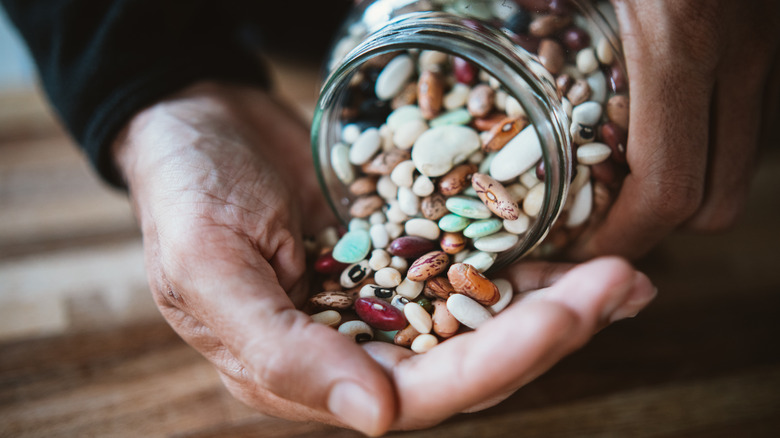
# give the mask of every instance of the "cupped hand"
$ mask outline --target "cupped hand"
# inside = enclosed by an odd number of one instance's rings
[[[754,169],[764,114],[772,104],[778,105],[778,86],[770,87],[770,81],[777,81],[778,53],[780,33],[776,18],[780,16],[780,3],[774,0],[759,0],[747,2],[696,0],[613,0],[619,23],[628,72],[630,93],[630,124],[626,158],[631,171],[607,217],[587,244],[575,252],[579,259],[601,254],[618,254],[631,258],[642,256],[674,229],[681,228],[697,231],[720,231],[732,225],[744,207]]]
[[[214,364],[232,395],[261,412],[294,420],[315,421],[349,427],[374,435],[393,429],[419,428],[433,425],[459,412],[479,409],[497,403],[585,342],[606,323],[637,313],[655,294],[648,280],[623,261],[607,258],[576,267],[538,262],[520,264],[505,271],[518,291],[538,291],[520,294],[511,306],[479,330],[454,337],[421,356],[390,344],[370,343],[360,346],[331,328],[317,324],[299,310],[311,291],[307,283],[302,235],[315,233],[331,220],[314,177],[305,126],[263,91],[237,86],[201,83],[139,113],[115,142],[117,164],[127,182],[143,234],[149,282],[157,305],[175,331]]]
[[[359,346],[329,327],[315,323],[297,308],[308,296],[302,233],[322,227],[330,217],[313,176],[306,126],[264,92],[253,88],[198,84],[139,113],[115,142],[116,161],[127,182],[142,231],[149,283],[161,313],[179,335],[215,365],[230,393],[259,411],[284,418],[317,421],[348,426],[373,434],[386,430],[395,417],[394,389],[384,371]]]
[[[364,347],[392,376],[399,399],[399,414],[394,427],[404,429],[427,427],[438,423],[456,413],[480,410],[495,405],[550,368],[565,356],[582,346],[598,331],[612,322],[636,315],[655,297],[656,291],[646,276],[632,268],[627,262],[617,258],[601,258],[578,266],[540,262],[522,262],[506,269],[497,276],[509,279],[518,292],[511,305],[476,330],[460,334],[443,342],[424,354],[416,354],[394,345],[376,342],[368,343]]]

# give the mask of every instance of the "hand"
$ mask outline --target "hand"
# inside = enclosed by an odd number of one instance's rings
[[[497,404],[550,368],[565,356],[582,346],[598,331],[612,322],[635,315],[654,298],[656,291],[646,276],[618,258],[602,258],[578,266],[540,262],[522,262],[507,269],[497,276],[510,279],[518,293],[511,305],[477,330],[461,334],[442,343],[425,354],[417,355],[406,349],[377,341],[363,346],[392,376],[398,396],[399,413],[394,428],[408,429],[432,426],[457,413],[478,411]]]
[[[776,17],[780,16],[780,3],[774,0],[739,2],[699,0],[614,0],[627,64],[631,101],[627,159],[631,171],[606,219],[586,245],[576,252],[578,259],[600,254],[619,254],[632,258],[642,256],[674,229],[680,227],[697,231],[721,231],[732,224],[744,207],[755,164],[763,113],[772,101],[778,103],[777,86],[772,97],[769,83],[773,66],[777,70],[780,35]]]
[[[330,210],[317,195],[321,193],[314,178],[306,126],[264,92],[250,88],[201,83],[138,114],[116,142],[115,158],[127,181],[142,232],[150,286],[161,313],[179,335],[215,365],[230,393],[259,411],[280,417],[342,425],[373,433],[386,430],[395,417],[395,399],[392,384],[380,366],[357,345],[329,327],[312,322],[308,316],[294,308],[308,298],[302,233],[324,227]]]
[[[479,409],[497,403],[586,341],[606,323],[635,314],[651,300],[655,292],[646,277],[618,259],[599,260],[577,267],[544,263],[523,263],[506,272],[518,290],[545,289],[520,295],[511,306],[479,330],[447,341],[432,351],[419,356],[391,344],[370,343],[358,346],[331,328],[313,322],[298,310],[308,295],[301,235],[322,228],[329,219],[312,171],[305,127],[261,90],[202,83],[140,113],[117,140],[115,154],[121,172],[125,175],[142,229],[150,285],[161,312],[176,332],[215,365],[230,392],[256,410],[275,416],[347,426],[375,436],[391,428],[418,428],[433,425],[461,411]]]

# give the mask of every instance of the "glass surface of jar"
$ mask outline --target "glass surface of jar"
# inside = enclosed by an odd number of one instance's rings
[[[498,268],[529,254],[544,256],[560,251],[573,241],[584,237],[606,212],[625,174],[628,104],[625,69],[613,12],[608,3],[583,0],[451,0],[374,0],[357,4],[337,37],[327,60],[327,75],[315,112],[312,128],[313,152],[320,182],[334,211],[345,224],[355,217],[372,217],[372,222],[390,221],[390,240],[405,234],[418,235],[417,227],[435,222],[440,230],[418,232],[427,239],[440,241],[441,247],[458,260],[484,252],[488,268]],[[445,238],[459,242],[468,255],[445,249]],[[469,210],[474,199],[484,207]]]

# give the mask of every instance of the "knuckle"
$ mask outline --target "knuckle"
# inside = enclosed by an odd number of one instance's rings
[[[690,174],[680,174],[670,178],[661,178],[647,185],[643,202],[648,212],[656,222],[669,225],[677,225],[689,218],[698,210],[702,202],[703,192],[702,181]]]

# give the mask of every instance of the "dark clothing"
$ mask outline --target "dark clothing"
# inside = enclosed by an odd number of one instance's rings
[[[36,62],[44,88],[68,130],[83,148],[102,177],[112,184],[120,184],[111,164],[109,150],[111,142],[130,117],[144,107],[203,78],[268,86],[268,79],[256,53],[260,50],[294,50],[298,53],[320,56],[331,39],[331,34],[341,21],[350,2],[345,0],[307,1],[302,2],[257,0],[253,1],[222,0],[218,1],[127,0],[0,0],[25,39]]]

